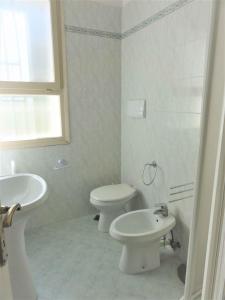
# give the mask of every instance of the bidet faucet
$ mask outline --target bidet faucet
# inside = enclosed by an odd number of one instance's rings
[[[153,212],[155,213],[153,214],[157,215],[161,215],[165,217],[169,216],[168,215],[168,209],[167,204],[163,203],[160,203],[155,205],[157,207],[161,207]]]

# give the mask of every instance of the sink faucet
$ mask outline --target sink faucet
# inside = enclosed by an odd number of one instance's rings
[[[167,204],[163,203],[160,203],[154,206],[159,207],[161,207],[153,212],[155,213],[153,214],[157,215],[161,215],[165,217],[169,216],[168,215],[168,209]]]

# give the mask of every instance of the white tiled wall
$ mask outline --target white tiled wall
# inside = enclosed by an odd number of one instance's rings
[[[199,140],[199,133],[205,64],[207,49],[207,40],[210,22],[210,2],[197,0],[189,3],[137,32],[122,40],[122,177],[122,181],[130,183],[138,188],[142,196],[137,206],[151,207],[158,202],[168,202],[170,198],[169,193],[169,187],[195,181]],[[182,245],[179,254],[182,260],[186,260],[189,231],[192,214],[193,198],[171,204],[170,208],[177,217],[176,237]],[[122,21],[123,29],[126,30],[140,22],[151,15],[151,6],[154,14],[159,9],[166,7],[172,2],[169,1],[131,1],[123,10]],[[147,107],[147,114],[146,119],[132,119],[127,116],[126,111],[127,101],[134,99],[146,99]],[[142,183],[141,176],[144,164],[155,159],[159,165],[159,170],[154,185],[146,186]]]
[[[94,187],[120,181],[120,87],[121,83],[120,72],[120,55],[121,45],[119,40],[78,34],[71,32],[66,32],[66,39],[68,70],[68,80],[70,109],[71,145],[66,145],[41,148],[9,151],[1,151],[1,174],[8,173],[11,158],[15,160],[19,172],[30,172],[39,174],[47,180],[49,188],[49,197],[45,204],[36,211],[30,222],[31,227],[39,226],[47,223],[84,215],[93,211],[89,203],[89,193]],[[107,18],[105,6],[87,1],[71,1],[67,0],[62,2],[65,6],[65,24],[83,26],[96,29],[96,21],[99,29],[113,31],[119,28],[120,12],[113,7],[107,6]],[[70,167],[62,170],[54,171],[53,168],[60,157],[68,160]]]
[[[64,0],[65,16],[65,25],[76,26],[75,32],[66,32],[70,110],[71,145],[9,151],[0,151],[0,173],[7,173],[11,159],[15,159],[19,172],[31,172],[39,174],[47,180],[49,187],[49,197],[46,203],[36,211],[30,223],[32,227],[69,218],[85,215],[93,211],[89,203],[89,193],[93,187],[120,181],[120,166],[122,180],[137,187],[142,197],[136,201],[134,207],[151,207],[158,202],[169,202],[169,187],[195,180],[204,75],[211,2],[198,0],[191,1],[166,15],[161,16],[149,25],[121,40],[117,36],[126,31],[176,2],[172,1],[132,0],[122,9],[116,6],[104,5],[100,2],[84,0]],[[170,204],[170,209],[175,213],[177,221],[176,236],[181,243],[180,257],[185,261],[186,259],[189,231],[192,214],[193,198]],[[145,99],[147,106],[146,119],[131,119],[126,114],[127,100]],[[141,176],[144,164],[155,159],[160,164],[155,183],[151,186],[146,186],[142,183]],[[55,172],[53,168],[59,157],[68,160],[70,167]],[[108,38],[97,36],[90,33],[90,29],[105,31]],[[115,38],[110,37],[110,32],[117,34]],[[121,135],[121,109],[122,111],[122,138]],[[82,28],[83,34],[77,33]]]
[[[96,1],[80,0],[62,0],[64,4],[65,8],[65,17],[67,25],[72,25],[85,28],[91,28],[93,29],[120,33],[121,29],[121,8],[117,6],[108,5],[104,5],[104,1],[100,2]]]
[[[122,9],[122,14],[123,16],[121,24],[122,28],[122,32],[124,32],[142,21],[146,19],[150,16],[156,13],[162,9],[166,7],[175,2],[175,0],[132,0],[127,2],[123,10]]]

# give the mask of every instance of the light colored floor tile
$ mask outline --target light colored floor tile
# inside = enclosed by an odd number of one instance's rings
[[[176,270],[180,262],[179,260],[170,250],[162,248],[161,259],[161,266],[157,270],[136,275],[127,275],[120,272],[118,268],[118,264],[121,252],[121,245],[110,237],[108,234],[98,232],[97,227],[97,222],[93,220],[93,216],[89,216],[60,223],[52,224],[35,230],[26,235],[27,250],[33,274],[34,280],[39,296],[39,300],[148,300],[177,300],[182,296],[184,286],[178,279]]]

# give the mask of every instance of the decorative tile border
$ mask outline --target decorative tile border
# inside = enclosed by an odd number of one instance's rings
[[[95,36],[107,38],[114,39],[121,39],[121,34],[119,33],[110,32],[106,31],[98,30],[87,28],[80,27],[76,26],[65,25],[65,30],[68,32],[79,33],[79,34]]]
[[[123,33],[110,32],[106,31],[98,30],[87,28],[79,27],[77,26],[65,25],[65,31],[77,33],[87,35],[102,37],[106,38],[117,39],[119,40],[124,39],[137,32],[147,27],[153,23],[163,18],[195,0],[178,0],[151,16],[146,19]]]
[[[195,0],[178,0],[165,8],[159,11],[153,15],[149,17],[140,23],[129,29],[123,33],[122,34],[122,39],[126,38],[132,34],[137,32],[145,28],[155,22],[174,12],[179,9],[188,4],[194,1]]]

